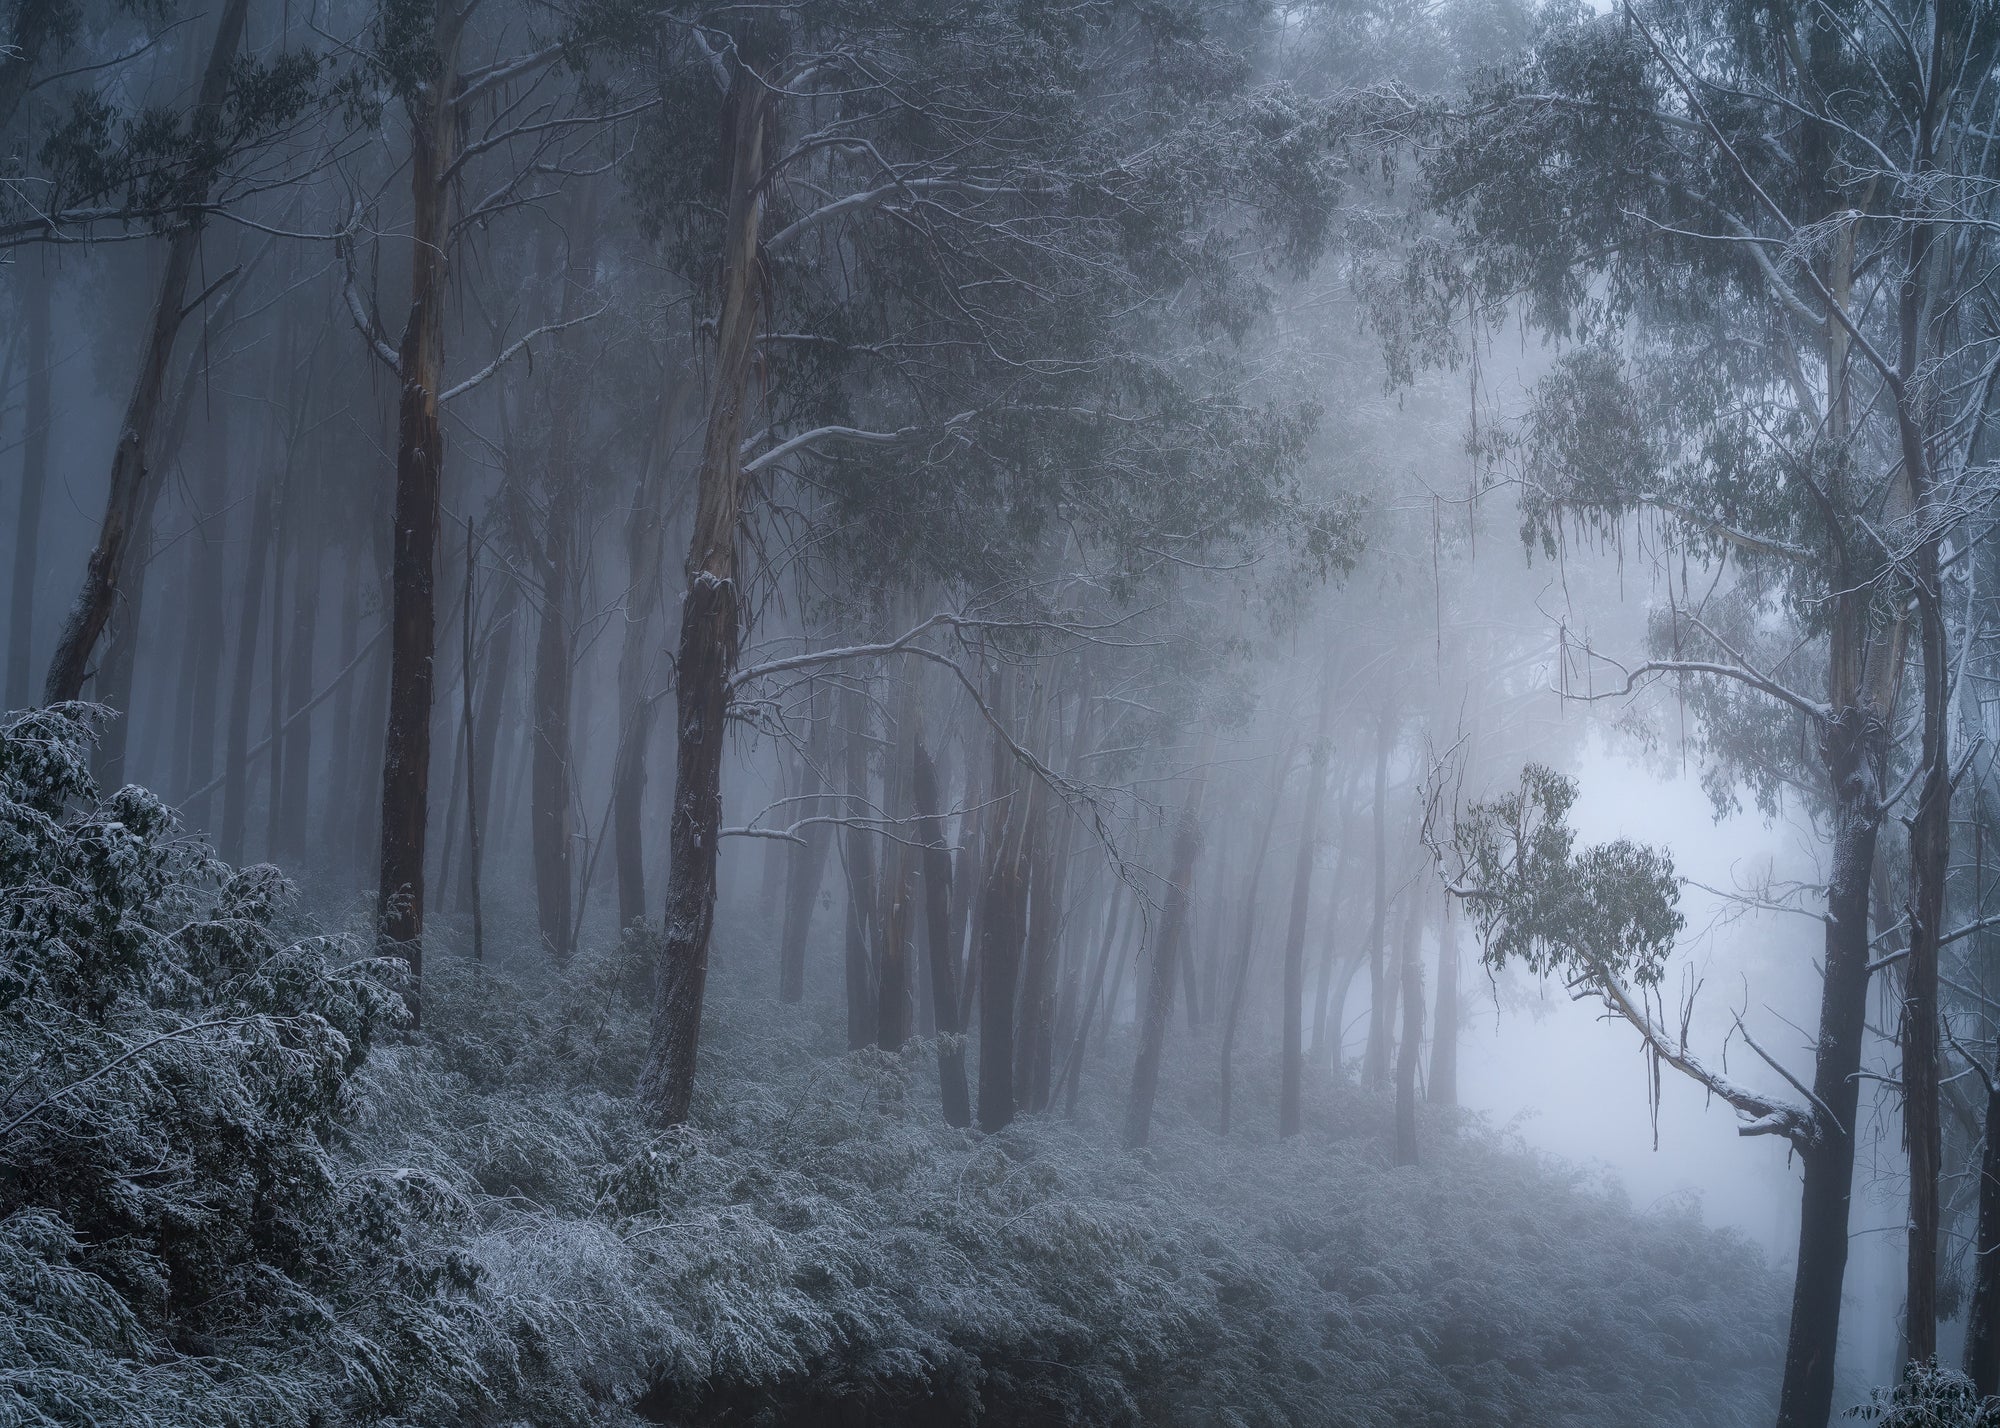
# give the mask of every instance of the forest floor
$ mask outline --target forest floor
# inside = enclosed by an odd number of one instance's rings
[[[373,1053],[351,1154],[374,1163],[430,1170],[465,1198],[468,1253],[502,1341],[535,1346],[514,1365],[528,1394],[580,1420],[631,1411],[656,1423],[1316,1424],[1365,1425],[1724,1425],[1767,1421],[1782,1343],[1784,1288],[1755,1248],[1682,1208],[1638,1214],[1602,1176],[1561,1163],[1452,1110],[1426,1112],[1417,1167],[1390,1166],[1391,1103],[1321,1070],[1309,1080],[1304,1134],[1281,1144],[1274,1135],[1275,1057],[1239,1051],[1236,1132],[1220,1138],[1214,1038],[1188,1037],[1170,1062],[1152,1147],[1128,1154],[1115,1131],[1131,1049],[1121,1033],[1086,1061],[1078,1113],[1025,1116],[991,1137],[943,1124],[932,1043],[847,1053],[837,1004],[781,1007],[769,995],[775,960],[761,911],[723,914],[694,1124],[657,1136],[626,1096],[643,1052],[645,938],[579,958],[557,977],[521,952],[492,968],[445,956],[427,970],[425,1033]],[[838,949],[814,947],[815,969],[831,977]]]

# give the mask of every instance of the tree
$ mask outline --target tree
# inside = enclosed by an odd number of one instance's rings
[[[1985,180],[1944,136],[1979,98],[1991,25],[1966,25],[1950,5],[1874,9],[1836,26],[1800,11],[1771,16],[1768,42],[1738,24],[1749,12],[1656,4],[1602,20],[1550,22],[1527,63],[1486,85],[1428,166],[1429,193],[1469,247],[1471,291],[1485,302],[1520,294],[1528,320],[1553,336],[1581,339],[1546,382],[1522,450],[1525,531],[1552,554],[1564,530],[1612,531],[1643,510],[1677,549],[1734,573],[1713,598],[1677,592],[1657,630],[1653,658],[1622,667],[1614,692],[1663,676],[1682,680],[1704,709],[1722,786],[1739,773],[1774,798],[1769,729],[1796,720],[1817,752],[1817,778],[1799,778],[1823,823],[1829,857],[1823,1000],[1807,1122],[1785,1124],[1804,1162],[1799,1266],[1780,1423],[1821,1428],[1831,1411],[1870,946],[1870,881],[1893,788],[1895,699],[1913,614],[1927,672],[1912,886],[1912,971],[1905,979],[1905,1112],[1912,1138],[1911,1349],[1932,1344],[1935,1151],[1934,931],[1942,868],[1944,632],[1926,547],[1959,520],[1972,438],[1986,423],[1985,359],[1996,336],[1952,297],[1988,269],[1983,233],[1957,233],[1950,258],[1934,250],[1940,214]],[[1755,612],[1782,608],[1793,630],[1777,637]]]

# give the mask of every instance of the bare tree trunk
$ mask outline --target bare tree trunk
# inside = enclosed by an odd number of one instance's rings
[[[2000,1074],[1988,1082],[1974,1251],[1973,1282],[1966,1331],[1964,1370],[1982,1399],[2000,1393]]]
[[[200,249],[202,225],[191,216],[171,236],[143,351],[114,452],[105,510],[80,590],[64,624],[45,679],[44,702],[51,704],[79,698],[94,651],[116,603],[118,581],[128,568],[128,552],[154,480],[150,468],[151,447],[173,347],[183,319],[187,282]],[[248,12],[248,0],[225,0],[190,122],[203,131],[217,128]],[[204,196],[213,177],[213,168],[196,179]]]
[[[1249,868],[1249,880],[1242,899],[1242,917],[1238,935],[1238,949],[1232,973],[1220,1052],[1220,1110],[1219,1133],[1226,1138],[1230,1131],[1234,1088],[1233,1046],[1248,985],[1257,930],[1261,876],[1282,801],[1284,784],[1290,771],[1292,745],[1289,739],[1280,753],[1267,806]]]
[[[877,980],[878,997],[876,1019],[877,1044],[885,1051],[899,1051],[910,1037],[912,1001],[911,950],[916,924],[917,852],[907,834],[900,833],[884,847]],[[903,678],[895,729],[884,745],[883,811],[887,817],[903,819],[914,813],[911,785],[913,779],[917,712],[915,680]]]
[[[304,856],[311,801],[311,717],[293,719],[289,716],[303,709],[316,693],[315,669],[321,565],[319,543],[307,538],[298,540],[293,549],[292,626],[285,653],[287,691],[284,704],[289,727],[283,737],[283,760],[273,766],[283,768],[283,784],[274,794],[278,808],[274,822],[278,835],[275,847],[280,856],[295,859]],[[287,519],[302,537],[315,514],[309,507],[304,520]]]
[[[115,608],[109,624],[110,634],[94,676],[93,699],[118,713],[105,730],[93,754],[94,776],[101,787],[118,788],[128,781],[127,759],[132,723],[132,701],[147,578],[152,558],[154,514],[162,482],[151,482],[142,493],[126,549],[127,568],[119,574],[114,595]]]
[[[1032,818],[1029,797],[1003,738],[994,733],[990,792],[998,822],[990,822],[984,845],[986,864],[975,927],[980,1033],[977,1115],[980,1129],[992,1134],[1012,1122],[1016,1109],[1014,1073],[1017,1028],[1015,1003],[1027,913],[1026,865]],[[1005,718],[1013,712],[1016,701],[1011,672],[1002,671],[996,703]]]
[[[241,865],[245,855],[245,835],[251,775],[248,760],[250,716],[266,568],[269,563],[275,494],[273,481],[267,476],[259,480],[251,511],[227,730],[220,849],[226,861]]]
[[[467,519],[464,564],[464,596],[461,617],[461,702],[460,741],[464,752],[467,842],[465,877],[469,892],[474,962],[484,963],[483,914],[480,882],[483,856],[479,793],[480,787],[474,732],[474,681],[477,670],[474,619],[476,596],[477,557],[474,527]]]
[[[200,504],[198,542],[193,557],[190,616],[193,645],[187,671],[190,689],[184,787],[203,788],[214,779],[226,622],[224,576],[226,565],[225,514],[228,498],[226,474],[229,458],[226,404],[217,404],[210,414],[206,432],[206,456],[196,498]],[[211,794],[203,793],[187,801],[182,811],[193,827],[210,828]]]
[[[1433,1042],[1427,1094],[1431,1104],[1449,1107],[1457,1106],[1457,1057],[1459,1026],[1458,993],[1458,951],[1456,939],[1456,900],[1447,894],[1444,899],[1439,937],[1436,1002],[1433,1017]]]
[[[628,592],[618,671],[619,741],[614,759],[612,824],[620,927],[628,927],[645,916],[646,906],[643,816],[649,751],[665,664],[654,631],[663,596],[667,520],[666,480],[673,427],[671,416],[682,396],[677,392],[660,394],[654,439],[625,524]]]
[[[766,139],[771,119],[770,97],[762,80],[739,67],[726,104],[726,134],[730,143],[728,203],[721,268],[723,288],[712,394],[697,485],[697,508],[688,562],[677,665],[677,779],[671,828],[665,955],[640,1095],[650,1114],[660,1124],[684,1122],[691,1107],[715,900],[721,805],[720,782],[730,679],[738,653],[740,612],[737,558],[743,487],[740,447],[761,318],[762,276],[758,259]]]
[[[1059,954],[1064,903],[1075,819],[1053,805],[1039,785],[1031,798],[1037,812],[1030,880],[1026,959],[1021,1019],[1024,1036],[1016,1071],[1018,1099],[1029,1112],[1046,1111],[1051,1099],[1057,1001],[1056,965]]]
[[[509,573],[501,577],[499,591],[485,625],[485,635],[475,644],[480,676],[475,691],[473,730],[468,753],[476,786],[469,789],[469,797],[481,807],[482,831],[498,826],[497,767],[501,719],[508,701],[512,651],[520,604],[519,582]],[[471,912],[474,900],[469,868],[462,868],[457,891],[457,907],[460,912]]]
[[[1334,687],[1330,664],[1323,685],[1301,818],[1285,950],[1281,1004],[1281,1078],[1278,1121],[1280,1138],[1297,1134],[1301,1125],[1301,1094],[1304,1057],[1304,1032],[1305,940],[1317,850],[1320,816],[1330,750],[1328,739],[1333,708]]]
[[[530,817],[538,925],[544,951],[559,963],[568,961],[573,912],[571,739],[572,505],[565,487],[552,499],[542,568],[544,580],[533,679]]]
[[[849,1050],[855,1050],[873,1043],[877,1029],[876,981],[870,939],[878,937],[873,835],[859,821],[869,816],[869,776],[866,758],[868,707],[860,689],[852,684],[842,691],[842,720],[845,735],[843,816],[851,821],[844,831],[847,908],[844,985]]]
[[[1168,886],[1157,947],[1147,979],[1138,1050],[1124,1130],[1126,1148],[1139,1149],[1148,1142],[1178,965],[1184,949],[1191,883],[1200,846],[1200,823],[1213,745],[1212,734],[1205,742],[1188,799],[1176,825],[1172,878]]]
[[[1407,1166],[1417,1165],[1416,1084],[1424,1017],[1420,948],[1423,900],[1412,890],[1398,959],[1402,1008],[1402,1027],[1396,1070],[1395,1129],[1394,1165]]]
[[[942,801],[935,769],[919,728],[916,734],[913,775],[913,796],[918,817],[917,836],[924,843],[922,869],[926,922],[926,934],[933,1012],[940,1039],[939,1056],[940,1090],[944,1118],[949,1126],[969,1126],[971,1117],[959,999],[957,953],[952,941],[952,864],[944,833]]]
[[[1363,1083],[1372,1090],[1383,1089],[1388,1083],[1391,1028],[1386,959],[1387,904],[1386,769],[1395,731],[1392,719],[1385,710],[1378,726],[1371,815],[1374,848],[1373,901],[1368,958],[1371,996],[1368,1037],[1363,1059]]]
[[[52,375],[54,360],[51,311],[52,267],[45,250],[37,259],[33,276],[26,281],[27,364],[21,485],[14,542],[6,684],[7,708],[23,708],[31,701],[30,676],[34,622],[33,613],[43,508],[48,476],[50,436],[53,422]]]
[[[412,271],[409,309],[398,352],[400,388],[393,533],[390,674],[383,760],[377,916],[381,952],[408,958],[412,976],[408,998],[413,1018],[420,1019],[425,890],[425,862],[436,644],[436,560],[440,530],[444,449],[438,402],[443,380],[445,308],[449,293],[450,187],[446,178],[456,157],[460,129],[454,107],[461,12],[439,0],[435,26],[433,72],[420,104],[411,104]]]
[[[804,845],[795,849],[787,871],[785,912],[780,941],[780,1000],[790,1005],[803,1001],[805,989],[806,954],[813,905],[822,884],[833,837],[824,825],[810,825],[802,830]],[[815,687],[811,702],[811,724],[802,761],[801,795],[794,821],[825,816],[829,810],[825,790],[825,770],[831,758],[831,703],[824,689]]]
[[[1105,976],[1117,945],[1124,902],[1122,882],[1114,878],[1108,892],[1104,934],[1084,1005],[1079,1016],[1063,1073],[1067,1088],[1065,1114],[1075,1115],[1080,1086],[1083,1060],[1105,989]],[[1114,983],[1111,995],[1116,996],[1117,988]]]

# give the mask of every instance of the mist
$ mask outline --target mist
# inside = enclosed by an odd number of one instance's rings
[[[0,543],[7,613],[0,777],[0,1424],[1675,1425],[2000,1423],[2000,1065],[1993,995],[1994,639],[2000,26],[1991,10],[1926,0],[1808,10],[1636,0],[1613,13],[1539,0],[633,3],[629,0],[5,0],[0,5]]]

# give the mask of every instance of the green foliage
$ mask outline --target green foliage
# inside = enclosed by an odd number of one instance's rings
[[[1487,962],[1496,967],[1517,960],[1536,974],[1577,978],[1628,977],[1642,987],[1657,985],[1685,918],[1678,909],[1679,887],[1669,854],[1624,838],[1578,851],[1567,817],[1577,798],[1576,781],[1541,764],[1526,765],[1517,789],[1471,806],[1457,821],[1451,838],[1467,903],[1480,930]]]

